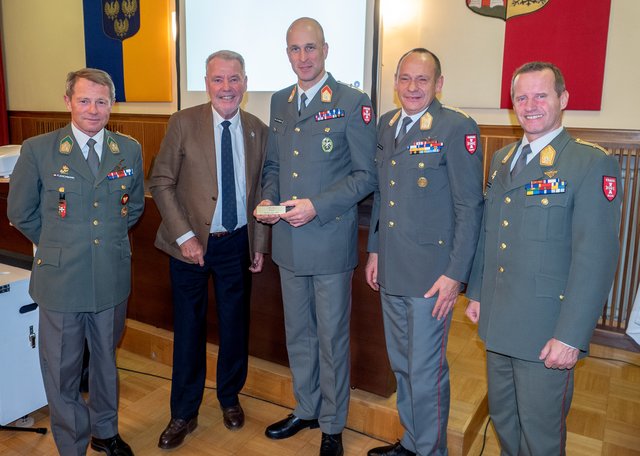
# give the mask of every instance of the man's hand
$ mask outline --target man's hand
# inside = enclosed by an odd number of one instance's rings
[[[272,225],[276,223],[280,220],[280,215],[276,214],[266,215],[258,215],[255,208],[252,215],[260,222],[267,224]],[[273,201],[266,199],[260,202],[257,206],[274,206]]]
[[[280,218],[288,222],[292,227],[300,227],[311,221],[317,214],[311,200],[307,199],[299,199],[295,200],[289,200],[281,203],[282,205],[293,208],[280,216]]]
[[[252,273],[257,273],[261,272],[263,267],[264,261],[264,254],[260,252],[255,252],[253,261],[249,269]]]
[[[379,285],[377,281],[378,269],[378,253],[373,252],[369,253],[367,261],[365,268],[365,276],[367,284],[375,291],[379,291]]]
[[[180,250],[183,257],[187,260],[204,267],[203,248],[201,244],[195,236],[190,238],[182,244],[180,246]]]
[[[469,320],[475,324],[477,324],[479,320],[480,312],[480,302],[472,300],[470,300],[465,311],[465,315],[469,318]]]
[[[460,282],[442,275],[441,275],[429,290],[424,295],[425,298],[431,298],[438,292],[438,297],[432,312],[432,317],[436,317],[439,321],[448,314],[453,307],[460,291]]]
[[[544,361],[545,367],[555,369],[570,369],[574,367],[578,359],[579,350],[571,347],[552,337],[544,346],[540,353],[539,359]]]

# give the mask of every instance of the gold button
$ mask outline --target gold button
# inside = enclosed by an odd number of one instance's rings
[[[95,244],[93,245],[99,245],[100,242],[99,239],[94,239],[93,243]]]
[[[559,295],[559,298],[561,301],[564,300],[564,295]]]
[[[395,224],[394,221],[389,221],[388,224],[389,227],[394,227]]]
[[[38,258],[40,259],[37,259],[36,263],[38,264],[36,265],[41,265],[42,263],[42,259]]]
[[[122,184],[121,187],[122,190],[125,190],[126,189],[126,185]]]
[[[298,156],[299,155],[299,151],[298,150],[294,150],[293,152],[294,156]]]
[[[423,162],[420,162],[418,165],[419,168],[422,169],[426,166],[425,165]]]
[[[297,127],[293,130],[296,132],[300,132],[300,128],[298,127]]]
[[[510,224],[509,223],[507,220],[503,220],[502,222],[502,226],[505,227],[506,227]]]
[[[94,207],[96,207],[96,209],[99,205],[100,204],[96,201],[94,201],[93,206]]]
[[[547,198],[543,198],[541,201],[541,203],[543,206],[547,206],[549,204],[549,200]]]
[[[444,245],[444,241],[443,240],[439,240],[438,243],[440,245]]]
[[[65,188],[63,187],[59,187],[58,191],[61,193],[65,192]]]
[[[395,181],[391,180],[390,183],[390,185],[391,187],[395,185]]]
[[[294,172],[293,171],[292,176],[293,178],[297,178],[298,177],[298,173]]]
[[[504,271],[504,268],[503,267],[499,267],[498,271],[501,273],[505,272]]]
[[[396,161],[394,160],[392,160],[391,163],[392,166],[395,166],[396,165]]]
[[[505,250],[507,248],[507,244],[505,243],[501,243],[500,245],[500,249],[503,250]]]
[[[508,204],[511,202],[511,198],[507,196],[508,197],[505,197],[504,201],[507,205]]]
[[[99,221],[97,220],[93,220],[93,225],[95,226],[99,225]]]
[[[392,207],[396,204],[395,203],[394,201],[390,201],[389,204],[390,207]]]
[[[298,197],[295,195],[293,195],[291,199],[293,200],[297,200]]]

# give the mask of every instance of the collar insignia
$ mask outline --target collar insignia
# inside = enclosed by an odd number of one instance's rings
[[[325,85],[321,90],[321,101],[324,103],[330,103],[332,99],[332,92],[331,88],[327,85]]]
[[[550,145],[548,145],[540,151],[540,155],[539,162],[540,166],[552,166],[554,163],[556,154],[556,150]]]
[[[68,155],[70,154],[72,149],[73,143],[73,139],[68,135],[67,134],[60,142],[59,147],[59,151],[61,154]]]

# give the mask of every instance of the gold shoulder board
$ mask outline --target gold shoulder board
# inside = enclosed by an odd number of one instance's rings
[[[612,153],[603,147],[595,143],[593,143],[576,138],[575,141],[576,143],[592,147],[597,149],[608,155]]]
[[[462,110],[458,108],[445,105],[442,105],[442,107],[459,113],[467,118],[471,118],[470,117],[467,113]]]
[[[138,140],[135,138],[131,136],[118,131],[114,132],[118,135],[128,138],[139,144],[140,144]]]
[[[397,121],[401,114],[401,110],[399,110],[391,119],[389,122],[389,126],[393,126],[396,121]]]

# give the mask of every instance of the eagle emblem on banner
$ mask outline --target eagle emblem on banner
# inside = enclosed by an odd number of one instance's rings
[[[122,41],[133,36],[139,31],[140,25],[140,13],[139,0],[102,0],[102,21],[104,33],[111,38]]]
[[[468,7],[472,11],[481,15],[497,18],[505,21],[513,17],[534,12],[545,6],[551,0],[465,0]]]

